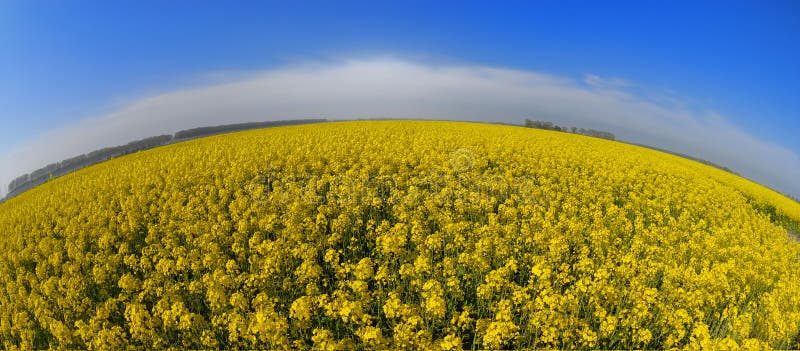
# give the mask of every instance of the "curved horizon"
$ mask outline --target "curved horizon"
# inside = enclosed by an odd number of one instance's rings
[[[420,119],[416,120],[410,119],[341,119],[337,120],[317,119],[299,119],[297,120],[280,120],[269,122],[250,122],[227,125],[211,126],[203,126],[180,131],[170,134],[153,136],[138,140],[133,140],[125,144],[111,145],[66,159],[54,162],[28,173],[19,176],[13,180],[18,181],[22,176],[30,176],[33,172],[42,171],[51,166],[62,167],[61,163],[79,157],[83,157],[96,152],[125,146],[150,139],[168,136],[171,138],[167,141],[142,148],[137,148],[133,150],[126,150],[123,154],[94,162],[65,171],[57,176],[51,174],[51,178],[60,177],[79,170],[83,168],[88,167],[130,154],[175,143],[183,142],[198,138],[203,138],[218,135],[258,129],[307,124],[360,121],[386,121],[395,120],[418,121],[443,121],[431,119]],[[615,140],[612,133],[612,140],[661,152],[669,155],[676,156],[729,172],[737,176],[760,185],[765,185],[741,175],[723,165],[716,164],[712,161],[643,144],[630,143],[623,140]],[[11,189],[12,184],[8,184],[8,189],[4,195],[0,197],[0,201],[5,201],[42,184],[35,184],[19,191],[15,191],[30,184],[18,184],[16,189]],[[769,189],[800,203],[798,199],[790,195],[766,186]],[[495,124],[498,122],[467,121],[452,120],[443,120],[445,121],[475,123]],[[520,124],[499,122],[504,125],[520,127],[536,128]],[[556,130],[562,132],[576,134],[576,131],[569,131],[568,126],[562,126],[563,130]],[[216,131],[204,129],[213,129],[223,127],[231,130]],[[583,136],[598,137],[586,134],[578,134]],[[582,132],[585,128],[569,126],[573,128],[579,128]],[[189,135],[198,131],[197,135]],[[33,182],[33,178],[26,181]]]
[[[0,153],[0,182],[7,184],[16,177],[51,163],[98,149],[129,141],[195,127],[257,121],[316,118],[339,119],[382,118],[415,119],[442,119],[510,123],[521,123],[525,118],[548,120],[560,125],[608,130],[616,134],[620,140],[647,145],[708,160],[728,167],[745,177],[794,197],[800,195],[800,158],[797,152],[768,140],[759,139],[718,113],[688,108],[683,104],[653,99],[627,83],[592,75],[578,79],[536,72],[496,67],[461,64],[426,63],[390,56],[318,62],[307,62],[254,72],[214,83],[168,91],[135,100],[99,117],[82,119],[70,125],[55,129]]]

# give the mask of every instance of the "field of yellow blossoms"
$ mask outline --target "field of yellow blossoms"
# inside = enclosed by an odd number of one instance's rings
[[[800,245],[786,234],[800,222],[800,205],[775,192],[729,173],[671,155],[616,142],[570,134],[507,126],[449,122],[371,121],[272,128],[204,138],[129,155],[61,177],[0,204],[0,337],[3,348],[176,349],[238,348],[253,349],[414,349],[437,350],[533,348],[584,349],[749,349],[800,348]]]

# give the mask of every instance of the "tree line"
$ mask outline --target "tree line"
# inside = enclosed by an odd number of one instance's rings
[[[612,140],[615,140],[615,135],[609,132],[592,129],[588,129],[572,127],[562,127],[548,121],[543,121],[526,119],[524,126],[526,127],[563,132],[568,132]],[[737,175],[740,175],[729,168],[707,160],[697,157],[660,148],[648,145],[635,143],[630,143],[630,144],[647,148],[671,154],[705,164]],[[788,196],[796,201],[800,202],[796,197]]]
[[[176,142],[217,134],[277,126],[304,124],[325,122],[327,119],[306,119],[302,120],[289,120],[232,124],[197,128],[183,130],[176,133],[145,138],[122,145],[104,148],[47,165],[30,173],[17,177],[8,184],[8,194],[0,202],[4,201],[27,190],[44,183],[49,180],[98,163],[128,154]]]
[[[524,126],[526,127],[563,132],[567,132],[606,139],[615,140],[615,135],[609,132],[592,129],[587,129],[574,127],[563,127],[556,125],[552,122],[526,119]]]

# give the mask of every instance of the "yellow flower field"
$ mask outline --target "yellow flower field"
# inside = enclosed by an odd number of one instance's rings
[[[600,349],[725,349],[800,348],[800,245],[788,237],[785,227],[800,224],[800,205],[772,191],[727,172],[660,152],[596,138],[517,127],[451,122],[371,121],[272,128],[204,138],[129,155],[61,177],[0,204],[0,336],[4,348],[175,349],[236,348],[259,349],[498,349],[521,348]]]

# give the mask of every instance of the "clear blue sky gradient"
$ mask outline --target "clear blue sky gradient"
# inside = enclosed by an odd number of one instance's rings
[[[800,152],[800,1],[705,2],[685,1],[599,1],[594,4],[584,1],[506,2],[421,2],[388,3],[323,1],[295,5],[290,2],[118,1],[25,1],[7,0],[0,2],[0,144],[1,151],[52,128],[66,126],[79,119],[100,115],[123,101],[172,88],[191,85],[210,72],[259,70],[299,60],[371,54],[399,54],[437,60],[515,68],[575,77],[589,73],[607,77],[619,77],[656,91],[670,92],[696,106],[718,112],[753,135]]]

